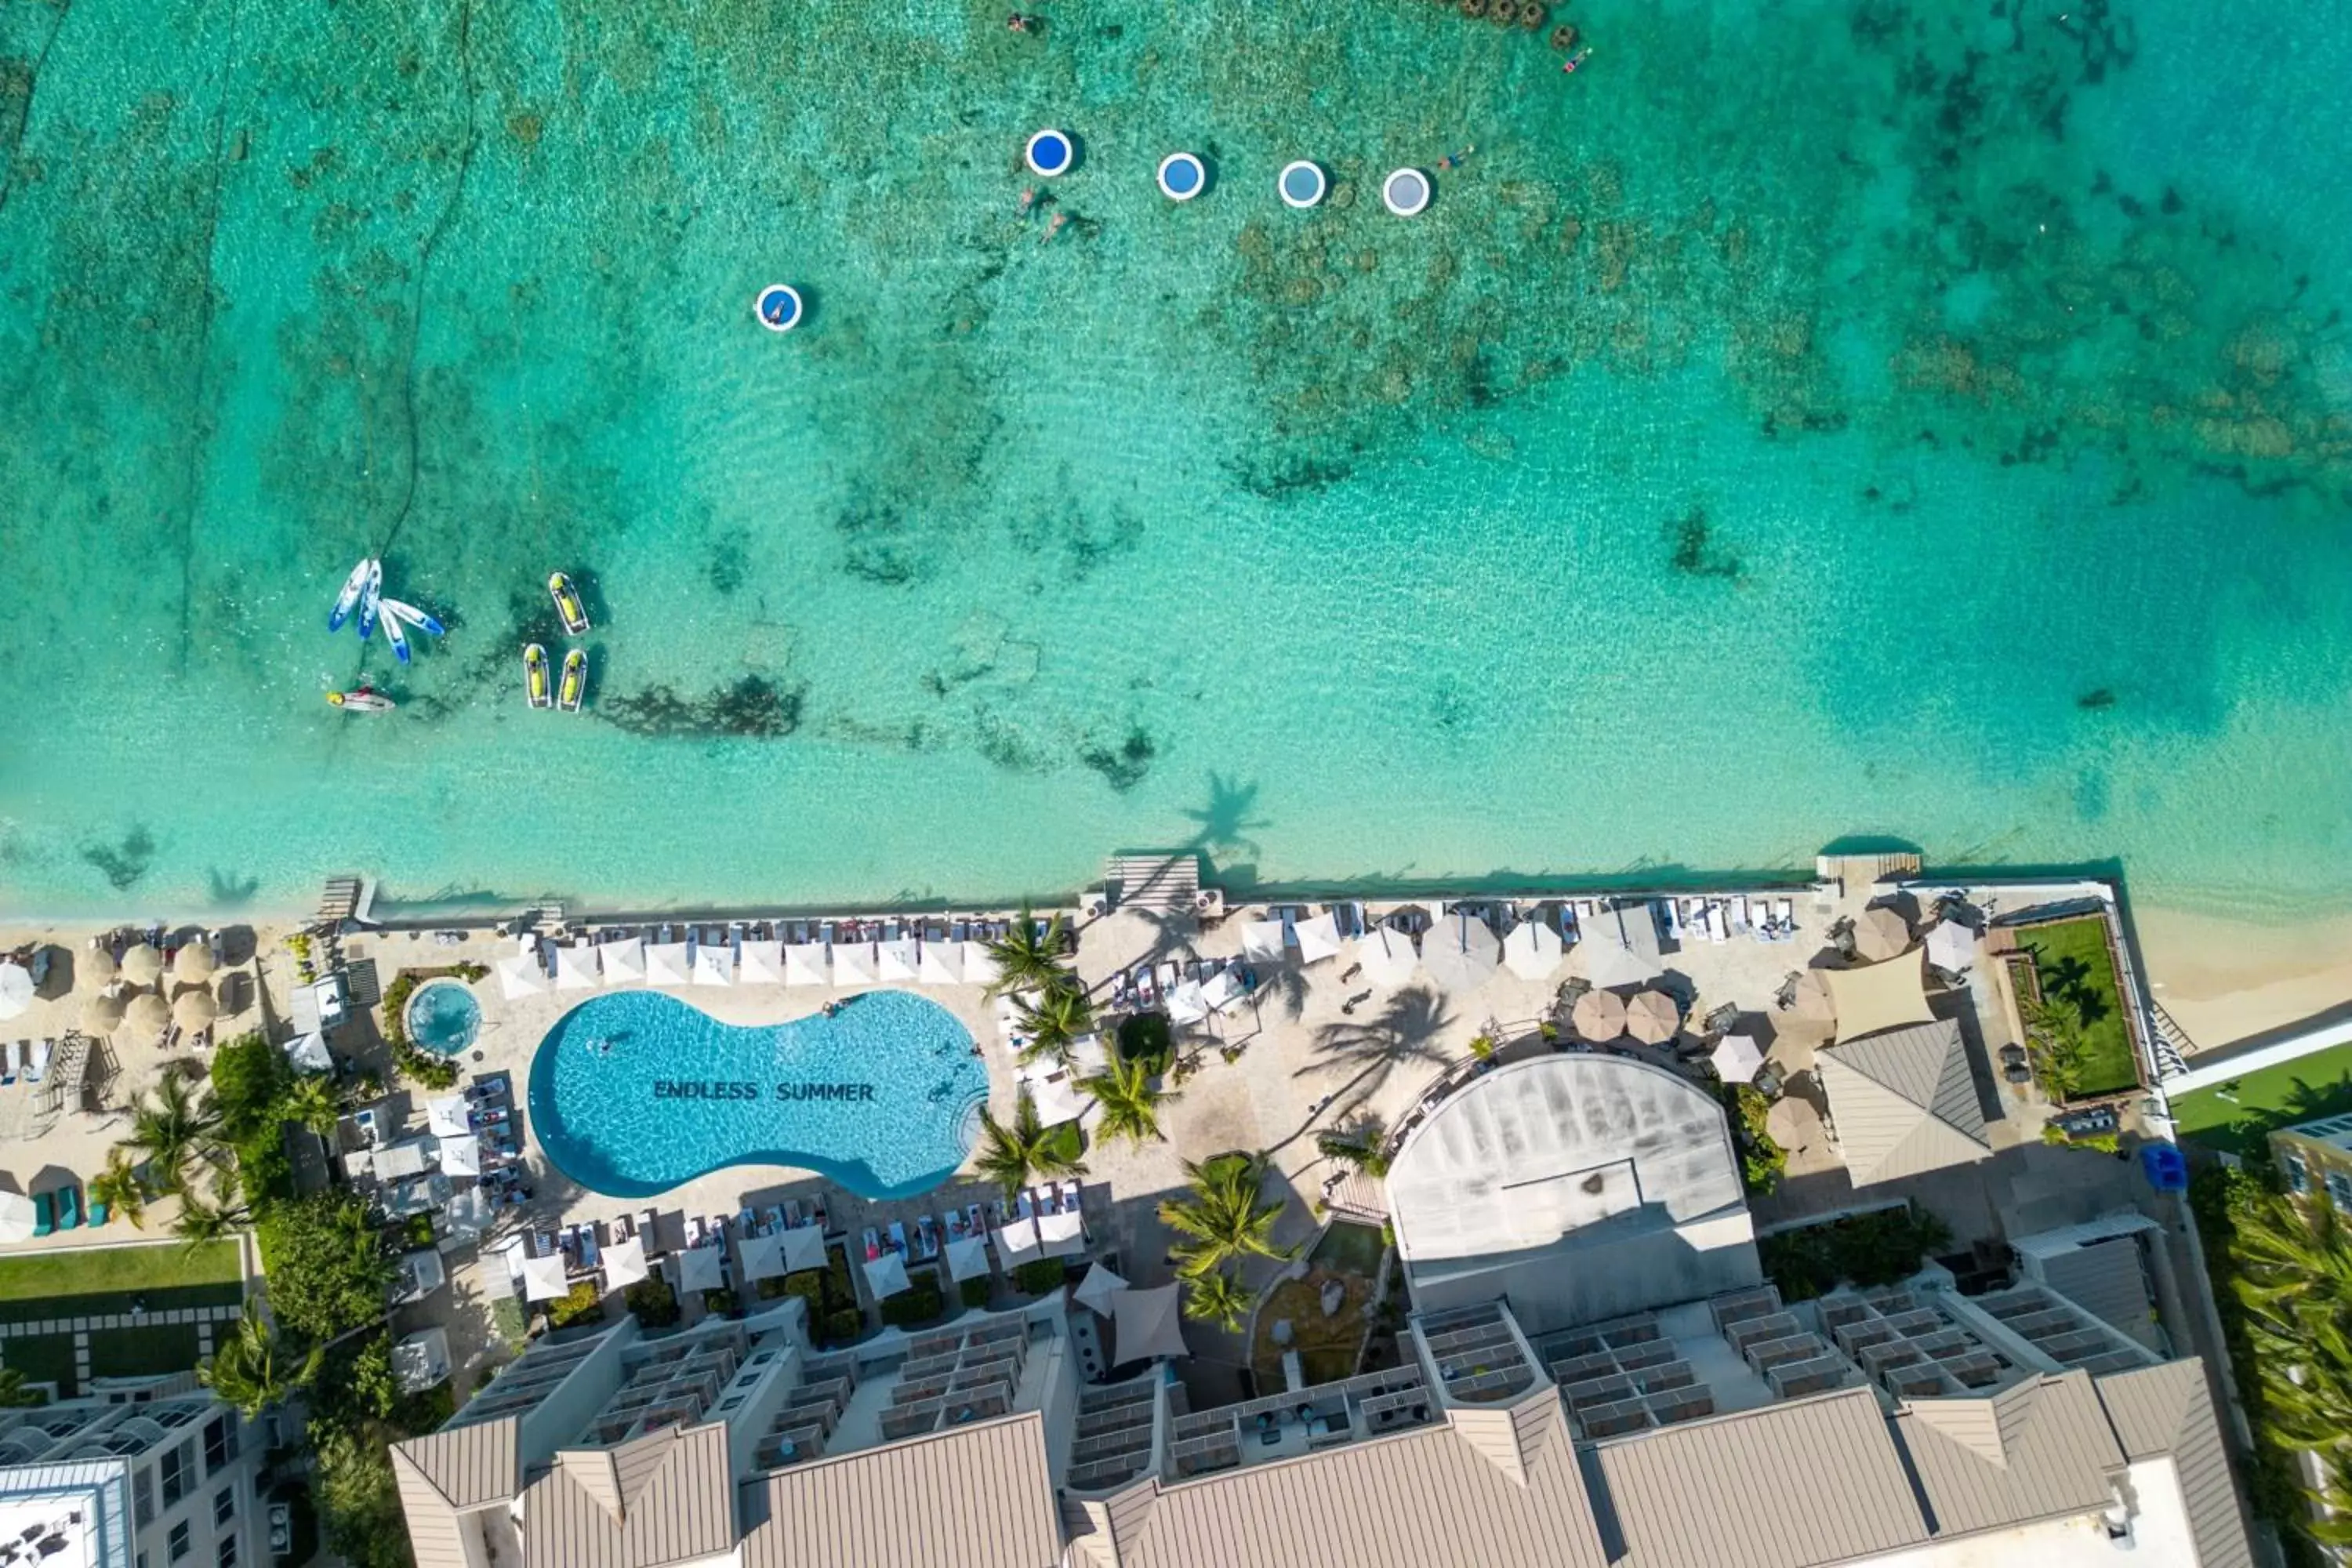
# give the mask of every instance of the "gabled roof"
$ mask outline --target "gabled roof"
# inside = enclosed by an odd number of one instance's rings
[[[553,1469],[526,1489],[522,1498],[524,1568],[657,1568],[728,1552],[737,1538],[727,1426],[712,1423],[694,1427],[669,1427],[614,1447],[564,1450],[556,1455]]]
[[[1982,1112],[1957,1021],[1936,1020],[1822,1049],[1816,1059],[1835,1123],[1837,1142],[1853,1183],[1859,1186],[1980,1160],[1990,1155]]]
[[[1041,1413],[1029,1412],[789,1468],[771,1475],[762,1482],[765,1517],[743,1540],[741,1568],[1056,1568],[1064,1549]]]
[[[2249,1568],[2252,1557],[2201,1359],[2189,1358],[2099,1378],[2095,1386],[2125,1456],[2134,1462],[2168,1455],[2176,1471],[2200,1568]]]
[[[2028,1378],[1990,1396],[1931,1399],[1908,1403],[1895,1419],[1895,1429],[1909,1454],[1937,1535],[1958,1534],[2097,1510],[2111,1501],[2111,1479],[2125,1464],[2088,1373],[2074,1372],[2057,1376]]]
[[[450,1509],[461,1510],[510,1499],[520,1489],[517,1417],[510,1416],[453,1426],[398,1444],[393,1452],[407,1462],[419,1481]]]

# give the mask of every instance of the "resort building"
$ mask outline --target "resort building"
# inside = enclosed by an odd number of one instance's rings
[[[33,1408],[0,1410],[0,1563],[41,1563],[52,1568],[260,1568],[270,1561],[256,1483],[267,1441],[232,1408],[194,1385],[194,1375],[185,1373]]]
[[[2302,1197],[2324,1190],[2339,1211],[2352,1212],[2352,1115],[2337,1115],[2297,1123],[2269,1133],[2272,1154],[2291,1192]]]

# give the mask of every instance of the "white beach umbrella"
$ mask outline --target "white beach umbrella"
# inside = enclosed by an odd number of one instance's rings
[[[81,949],[75,956],[75,973],[78,985],[91,988],[100,988],[110,984],[117,975],[118,966],[113,955],[103,948],[92,945]]]
[[[827,1257],[823,1227],[815,1223],[790,1228],[782,1233],[782,1256],[785,1270],[789,1273],[827,1267]]]
[[[1377,926],[1367,931],[1358,943],[1357,960],[1363,967],[1366,977],[1377,984],[1393,988],[1412,978],[1421,963],[1410,934],[1388,926]]]
[[[527,952],[500,956],[497,966],[503,995],[508,1001],[544,993],[546,984],[535,955]]]
[[[567,1279],[565,1259],[559,1254],[523,1258],[522,1270],[526,1299],[532,1301],[558,1300],[567,1295],[571,1288]]]
[[[0,1243],[15,1243],[32,1239],[37,1227],[37,1220],[36,1205],[31,1198],[20,1193],[0,1191]]]
[[[1074,1256],[1085,1250],[1082,1214],[1076,1210],[1058,1210],[1039,1215],[1035,1220],[1042,1255],[1048,1258]]]
[[[740,949],[738,979],[740,984],[781,984],[783,977],[782,944],[777,941],[745,941]]]
[[[462,1136],[442,1137],[436,1142],[438,1167],[444,1173],[478,1176],[480,1173],[480,1144],[471,1133]]]
[[[426,1103],[429,1132],[436,1137],[448,1138],[471,1136],[471,1129],[468,1118],[468,1102],[461,1093],[429,1100]]]
[[[1092,1097],[1082,1097],[1068,1081],[1066,1075],[1056,1073],[1052,1076],[1028,1080],[1026,1087],[1032,1097],[1040,1123],[1048,1127],[1079,1119]]]
[[[919,978],[918,942],[912,937],[902,937],[879,942],[876,950],[878,979],[886,983],[912,983]]]
[[[707,1245],[688,1249],[679,1254],[681,1290],[698,1291],[719,1289],[724,1283],[721,1247]]]
[[[953,939],[925,940],[921,944],[919,963],[919,981],[926,984],[961,984],[964,976],[962,943]]]
[[[1459,991],[1475,989],[1492,978],[1500,961],[1500,943],[1484,919],[1458,910],[1444,915],[1423,937],[1421,958],[1423,965],[1444,989]]]
[[[1286,945],[1285,926],[1279,920],[1248,921],[1243,925],[1243,952],[1245,957],[1266,962],[1280,962],[1285,958]]]
[[[1034,1219],[1020,1218],[994,1231],[995,1243],[1000,1259],[1007,1272],[1037,1256],[1040,1246]]]
[[[962,959],[962,973],[966,984],[985,986],[995,984],[1000,975],[1000,967],[988,944],[983,942],[968,940],[963,943]]]
[[[29,971],[23,966],[13,963],[0,963],[0,1018],[14,1018],[27,1010],[35,999],[36,986]]]
[[[560,990],[591,990],[598,988],[601,981],[601,962],[596,947],[582,944],[568,944],[555,946],[556,970],[556,987]]]
[[[1711,1052],[1710,1061],[1719,1079],[1727,1085],[1750,1084],[1764,1064],[1764,1056],[1751,1037],[1736,1034],[1725,1037]]]
[[[685,942],[650,943],[644,950],[646,984],[657,987],[680,987],[688,984],[688,947]]]
[[[739,1254],[744,1278],[753,1280],[780,1277],[788,1271],[782,1251],[782,1237],[778,1234],[745,1236],[739,1242]]]
[[[828,984],[828,950],[824,942],[789,943],[783,951],[784,984],[788,986],[823,986]]]
[[[134,985],[142,986],[154,984],[162,976],[163,960],[161,953],[152,945],[142,942],[128,947],[121,958],[119,972],[122,979]]]
[[[176,984],[197,984],[207,982],[219,967],[208,945],[203,942],[190,942],[179,949],[174,955],[171,965],[173,976]]]
[[[729,947],[705,943],[697,947],[692,960],[691,984],[697,986],[722,987],[733,984],[733,953]]]
[[[1198,1023],[1209,1016],[1210,1008],[1200,983],[1187,978],[1169,992],[1165,999],[1165,1005],[1171,1021],[1180,1025]]]
[[[877,976],[877,963],[875,946],[872,942],[837,942],[834,944],[832,952],[834,984],[837,987],[876,984]]]
[[[987,1277],[992,1271],[985,1238],[975,1234],[950,1241],[946,1248],[946,1261],[950,1277],[960,1283],[969,1279]]]
[[[1927,963],[1936,969],[1957,975],[1973,965],[1977,940],[1975,931],[1962,922],[1947,919],[1932,929],[1927,937]]]
[[[1503,963],[1514,974],[1531,981],[1549,979],[1558,969],[1564,955],[1564,945],[1559,932],[1546,921],[1529,921],[1514,927],[1503,942]]]
[[[1298,923],[1295,927],[1300,963],[1309,964],[1337,956],[1343,949],[1336,917],[1328,911]]]
[[[617,1290],[645,1279],[650,1276],[641,1236],[632,1235],[604,1247],[601,1256],[607,1289]]]
[[[870,1289],[877,1299],[885,1299],[909,1289],[911,1285],[903,1259],[897,1251],[886,1251],[878,1258],[866,1262],[864,1268]]]
[[[602,948],[602,965],[604,983],[608,987],[644,984],[646,976],[644,941],[635,936],[604,944]]]

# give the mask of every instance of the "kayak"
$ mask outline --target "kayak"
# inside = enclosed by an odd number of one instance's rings
[[[582,710],[587,670],[587,657],[583,649],[574,648],[569,651],[562,665],[557,704],[562,710],[576,713]]]
[[[542,646],[533,642],[524,649],[527,699],[532,709],[545,709],[551,706],[547,653]]]
[[[328,630],[331,633],[338,630],[358,605],[365,592],[372,570],[377,563],[371,558],[362,558],[352,570],[336,600],[328,623]]]
[[[362,714],[372,714],[392,711],[395,705],[392,700],[365,686],[350,692],[331,691],[326,694],[328,702],[348,712]]]
[[[386,599],[383,601],[383,610],[386,616],[435,637],[442,636],[446,632],[443,625],[433,616],[413,605],[402,602]]]
[[[400,619],[395,616],[386,614],[382,618],[382,624],[387,638],[399,663],[405,665],[411,661],[411,650]]]
[[[584,636],[590,629],[590,625],[583,606],[568,575],[560,571],[551,574],[549,580],[549,589],[567,635],[573,637]]]
[[[380,561],[369,562],[369,572],[360,607],[357,631],[360,640],[366,641],[372,635],[380,616],[383,572]]]

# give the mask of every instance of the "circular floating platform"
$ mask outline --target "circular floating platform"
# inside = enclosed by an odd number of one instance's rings
[[[804,312],[802,298],[792,286],[776,282],[761,289],[755,302],[755,311],[761,324],[772,331],[780,332],[790,331],[800,323]]]
[[[1389,212],[1401,217],[1413,217],[1424,211],[1432,198],[1432,185],[1428,177],[1417,169],[1407,167],[1395,170],[1387,175],[1382,187],[1383,201]]]
[[[1157,182],[1160,189],[1169,199],[1178,202],[1189,201],[1204,190],[1207,183],[1207,171],[1202,159],[1187,151],[1169,154],[1159,165]]]
[[[1298,160],[1285,165],[1278,177],[1278,190],[1282,199],[1287,205],[1297,209],[1311,208],[1320,204],[1328,193],[1328,176],[1318,165],[1311,161]]]
[[[1024,159],[1027,167],[1040,177],[1055,177],[1067,173],[1075,163],[1076,143],[1067,133],[1057,129],[1047,128],[1035,132],[1025,145]]]

